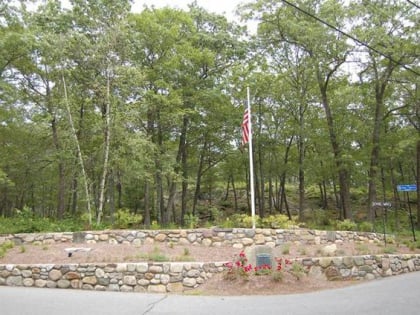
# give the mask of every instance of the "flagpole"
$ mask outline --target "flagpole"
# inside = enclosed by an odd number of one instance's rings
[[[251,110],[250,93],[250,89],[251,88],[247,87],[247,103],[249,119],[248,118],[249,140],[248,142],[249,146],[249,158],[250,180],[251,203],[252,229],[256,229],[255,210],[255,201],[254,180],[253,160],[252,135],[252,122],[251,124],[252,117]]]

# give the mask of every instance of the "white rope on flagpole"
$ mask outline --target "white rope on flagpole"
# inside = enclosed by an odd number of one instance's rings
[[[250,179],[250,183],[251,201],[251,205],[252,225],[252,229],[256,229],[255,210],[255,201],[254,180],[253,160],[252,135],[252,122],[251,124],[252,118],[251,110],[250,93],[250,89],[251,88],[247,87],[247,97],[248,117],[249,117],[248,121],[249,139],[248,143],[249,145],[249,157]]]

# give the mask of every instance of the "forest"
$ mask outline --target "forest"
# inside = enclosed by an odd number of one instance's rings
[[[66,6],[59,0],[31,1],[3,0],[0,6],[0,220],[21,215],[57,220],[82,220],[91,228],[125,215],[146,227],[213,223],[236,214],[250,215],[250,181],[248,148],[241,145],[241,125],[250,89],[256,214],[260,219],[280,213],[300,222],[324,215],[340,220],[372,222],[388,211],[410,211],[420,229],[420,190],[400,191],[399,185],[419,186],[420,148],[420,5],[408,0],[249,0],[238,7],[235,21],[208,11],[192,2],[187,9],[145,7],[141,12],[132,12],[130,0],[69,0]]]

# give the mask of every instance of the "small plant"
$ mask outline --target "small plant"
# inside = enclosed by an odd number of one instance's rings
[[[20,253],[25,253],[26,252],[26,248],[23,244],[21,247],[20,245]]]
[[[189,229],[193,229],[197,227],[199,222],[199,217],[194,215],[191,213],[184,215],[185,226],[186,225]]]
[[[359,255],[364,255],[369,254],[369,247],[365,244],[358,244],[355,246],[356,252]]]
[[[121,229],[125,229],[132,226],[137,226],[142,222],[143,218],[140,214],[135,214],[130,212],[129,209],[124,208],[118,210],[115,215],[115,225],[116,227]]]
[[[336,225],[338,230],[345,231],[352,231],[356,230],[357,226],[358,225],[354,222],[348,219],[346,219],[342,221],[336,221]]]
[[[303,265],[297,262],[293,262],[292,264],[291,273],[292,274],[296,277],[297,280],[299,280],[305,275],[305,271]]]
[[[359,224],[359,230],[363,232],[372,232],[373,230],[373,224],[371,222],[363,221],[363,222]]]
[[[248,260],[244,252],[242,251],[239,255],[234,263],[232,262],[226,263],[225,266],[227,269],[223,276],[224,279],[232,281],[237,279],[240,278],[244,280],[249,280],[249,277],[250,273],[253,269],[251,264],[247,264]]]
[[[169,258],[160,252],[159,248],[157,247],[156,246],[152,252],[148,254],[148,259],[152,261],[159,262],[169,261]]]
[[[265,265],[256,266],[254,269],[255,275],[267,275],[272,273],[272,266],[267,264],[263,264]]]
[[[305,247],[300,247],[299,250],[300,255],[303,256],[307,255],[307,252]]]
[[[174,247],[174,243],[173,242],[169,242],[169,246],[168,244],[169,248],[173,249]]]
[[[2,248],[6,251],[10,249],[14,248],[15,244],[11,241],[7,241],[2,244],[1,245]]]
[[[386,246],[388,247],[384,247],[383,252],[385,254],[393,254],[397,251],[395,247],[393,246]]]
[[[287,255],[290,254],[290,244],[285,244],[282,249],[282,253],[283,255]]]
[[[183,255],[185,256],[189,256],[190,254],[190,252],[188,248],[184,248]]]
[[[11,241],[7,241],[1,244],[0,245],[0,258],[3,258],[6,254],[8,250],[13,248],[15,244]]]

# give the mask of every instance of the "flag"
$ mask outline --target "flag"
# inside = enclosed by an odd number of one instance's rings
[[[245,109],[245,110],[241,127],[242,129],[242,145],[244,145],[248,143],[249,139],[249,113],[248,109]]]

